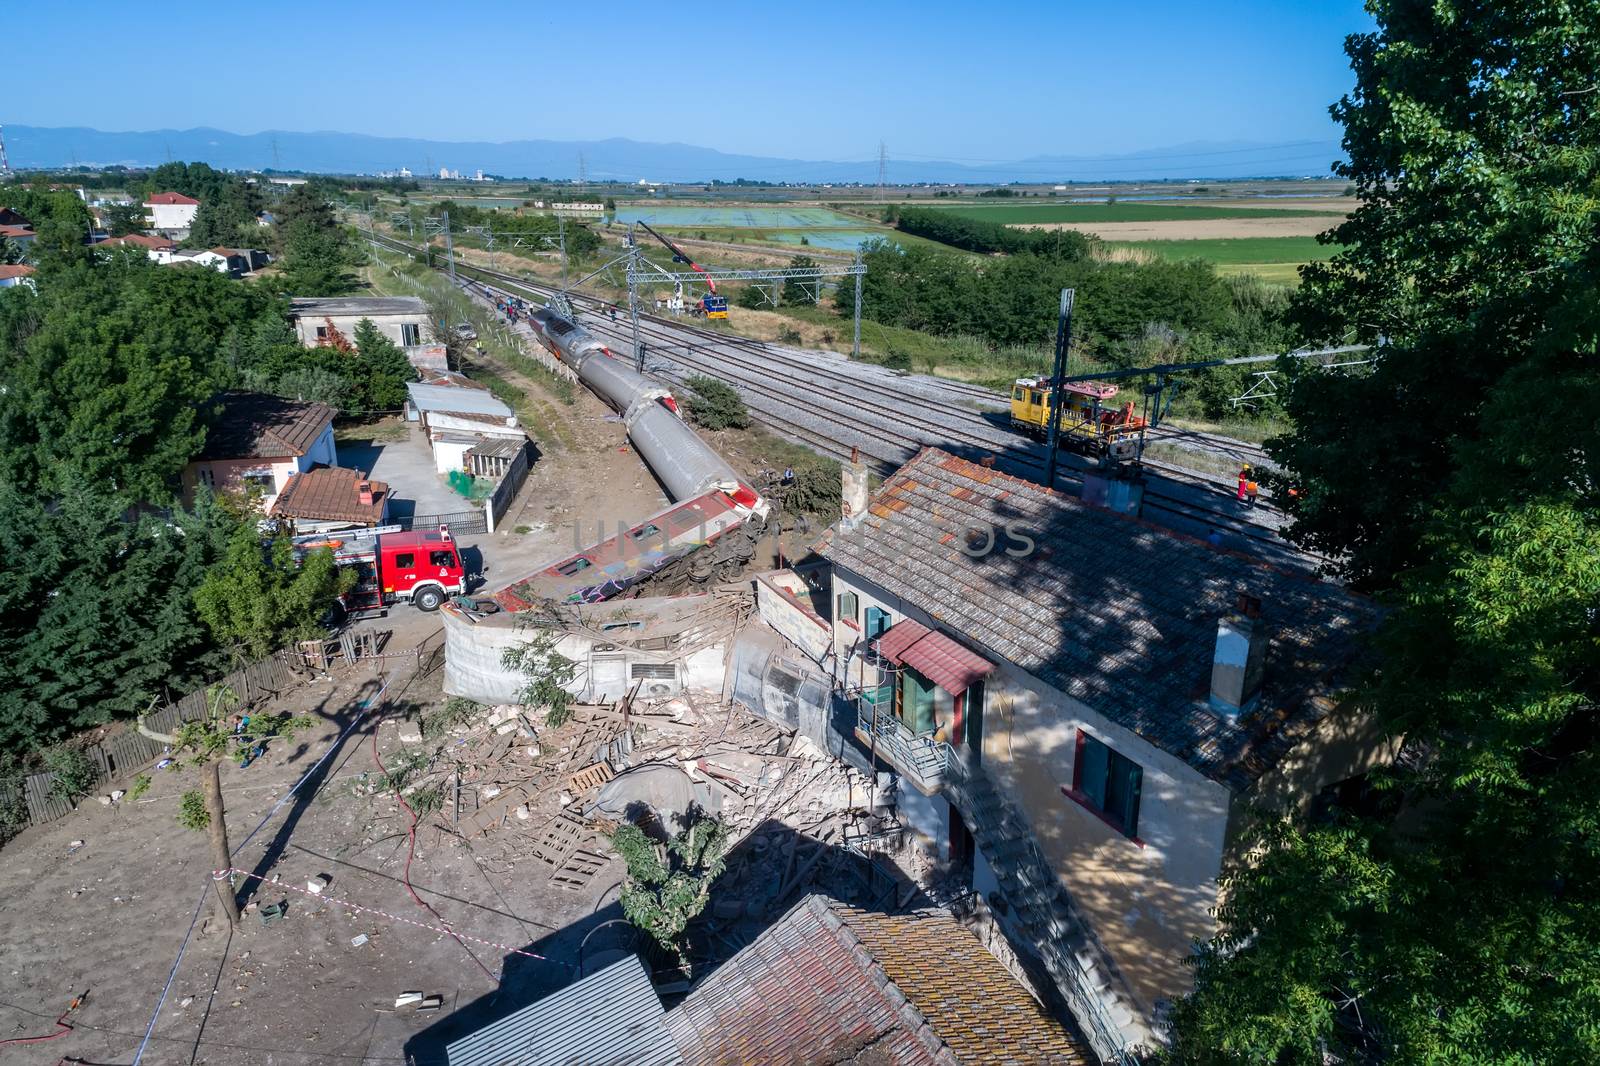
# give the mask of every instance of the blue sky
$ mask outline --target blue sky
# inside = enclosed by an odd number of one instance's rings
[[[702,4],[384,3],[282,0],[270,5],[168,2],[158,5],[25,3],[8,6],[8,83],[0,123],[126,130],[212,126],[232,131],[326,130],[443,140],[592,139],[611,137],[691,143],[730,152],[808,159],[870,160],[883,140],[891,158],[1005,162],[1037,155],[1105,156],[1197,142],[1270,144],[1259,157],[1296,170],[1310,142],[1338,138],[1326,108],[1351,84],[1342,39],[1372,25],[1358,0],[1104,3],[875,3]]]

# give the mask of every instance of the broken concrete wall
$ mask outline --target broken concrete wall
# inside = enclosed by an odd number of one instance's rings
[[[808,605],[809,592],[800,577],[789,569],[756,576],[755,585],[758,609],[762,621],[788,640],[815,662],[821,663],[828,654],[832,641],[830,625]]]

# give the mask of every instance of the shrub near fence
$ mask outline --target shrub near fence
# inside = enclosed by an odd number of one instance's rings
[[[97,771],[99,780],[113,779],[129,775],[161,754],[164,746],[131,728],[83,749]],[[19,790],[26,809],[26,819],[17,829],[61,818],[74,809],[76,799],[55,795],[55,773],[45,772],[26,775],[18,783],[0,782],[0,811],[17,804]],[[289,651],[281,651],[268,658],[234,672],[214,683],[232,688],[246,706],[256,700],[280,694],[296,684],[295,658]],[[204,718],[207,706],[207,690],[212,686],[205,686],[145,717],[151,730],[169,734],[184,722]]]

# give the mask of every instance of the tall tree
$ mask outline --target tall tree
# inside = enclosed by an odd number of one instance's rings
[[[416,375],[404,351],[381,333],[370,319],[362,319],[358,324],[353,338],[356,349],[353,371],[349,374],[357,392],[356,401],[368,412],[396,411],[405,403],[407,396],[406,383],[415,380]]]
[[[1370,374],[1300,373],[1288,405],[1299,431],[1274,446],[1275,455],[1292,470],[1303,488],[1292,504],[1297,539],[1333,554],[1349,553],[1345,569],[1357,581],[1381,582],[1420,558],[1423,527],[1462,463],[1462,449],[1493,424],[1519,416],[1534,425],[1557,410],[1536,405],[1555,394],[1523,393],[1507,407],[1489,403],[1495,387],[1529,361],[1573,283],[1573,268],[1593,244],[1600,144],[1600,39],[1593,31],[1600,10],[1592,0],[1483,2],[1468,0],[1371,0],[1380,29],[1348,40],[1356,87],[1333,108],[1350,161],[1334,168],[1355,184],[1361,207],[1331,235],[1344,248],[1327,262],[1306,267],[1295,312],[1310,337],[1384,344]],[[1559,467],[1529,472],[1539,487],[1562,476]]]
[[[1304,488],[1295,533],[1302,541],[1349,553],[1347,571],[1370,586],[1395,588],[1395,609],[1377,638],[1377,667],[1356,694],[1387,734],[1405,738],[1406,759],[1375,778],[1374,802],[1309,825],[1262,819],[1241,842],[1253,861],[1231,872],[1218,937],[1199,954],[1196,991],[1174,1013],[1174,1059],[1199,1063],[1527,1063],[1600,1061],[1600,664],[1600,426],[1592,415],[1600,390],[1600,234],[1592,220],[1600,185],[1599,2],[1431,3],[1391,0],[1371,4],[1379,29],[1348,41],[1358,88],[1337,107],[1363,205],[1339,234],[1352,248],[1307,278],[1300,314],[1335,337],[1347,329],[1387,340],[1366,376],[1301,373],[1289,398],[1295,431],[1274,447]]]
[[[355,574],[338,568],[329,549],[312,550],[297,562],[287,537],[279,535],[264,545],[253,522],[243,522],[230,540],[222,560],[208,572],[193,596],[198,613],[218,642],[236,648],[242,656],[257,660],[280,648],[286,640],[309,638],[317,633],[319,620],[338,595],[353,585]]]
[[[138,501],[163,502],[173,497],[179,472],[204,442],[204,405],[226,373],[218,358],[220,342],[230,328],[265,311],[265,294],[212,271],[177,271],[158,268],[138,256],[118,256],[103,264],[84,262],[59,270],[31,301],[0,301],[0,383],[8,400],[0,411],[0,477],[20,487],[53,490],[82,481]]]
[[[356,260],[355,252],[318,187],[307,184],[295,187],[275,209],[274,241],[284,263],[283,284],[288,293],[299,296],[337,295],[352,290],[355,278],[347,270]]]

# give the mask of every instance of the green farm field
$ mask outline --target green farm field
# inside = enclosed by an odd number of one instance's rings
[[[1207,221],[1233,219],[1310,218],[1331,218],[1335,215],[1329,211],[1286,207],[1282,209],[1253,207],[1189,206],[1178,204],[1117,202],[1113,203],[1017,205],[1009,204],[982,205],[972,204],[940,208],[964,217],[1008,225],[1021,224]]]
[[[1200,259],[1213,263],[1223,273],[1248,273],[1270,282],[1291,285],[1299,284],[1299,267],[1306,263],[1329,258],[1338,251],[1338,246],[1320,245],[1314,237],[1292,236],[1212,239],[1106,242],[1107,247],[1133,249],[1172,260]]]

